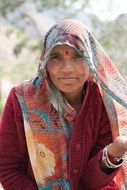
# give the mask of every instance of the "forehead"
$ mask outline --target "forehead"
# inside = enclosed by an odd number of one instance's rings
[[[71,52],[69,53],[73,53],[76,52],[75,48],[72,47],[66,44],[62,44],[60,45],[56,45],[56,46],[52,48],[51,53],[58,53],[56,52],[61,53],[62,53],[66,51]]]

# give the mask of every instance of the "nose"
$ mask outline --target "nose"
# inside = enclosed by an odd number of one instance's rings
[[[61,69],[65,72],[69,72],[74,70],[74,64],[72,59],[71,58],[67,58],[63,60],[62,67]]]

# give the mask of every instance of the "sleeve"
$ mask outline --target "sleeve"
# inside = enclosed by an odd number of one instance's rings
[[[107,113],[103,104],[102,102],[102,106],[101,111],[99,109],[98,112],[100,111],[101,116],[100,117],[99,123],[96,124],[94,133],[96,137],[96,142],[95,140],[94,145],[90,153],[89,161],[88,161],[84,171],[83,180],[84,185],[85,189],[89,190],[93,189],[97,189],[108,185],[108,187],[111,186],[110,188],[115,190],[116,189],[117,189],[116,185],[113,181],[113,179],[116,175],[119,170],[119,168],[114,170],[106,167],[102,164],[102,151],[104,147],[112,142],[112,136],[111,129]],[[98,125],[99,127],[96,126]],[[113,183],[113,187],[112,186]]]
[[[27,149],[25,139],[22,116],[19,104],[15,94],[15,89],[13,88],[10,93],[6,102],[3,112],[0,125],[0,181],[4,189],[5,190],[36,190],[38,189],[35,181],[33,177],[33,180],[30,174],[29,176],[27,170],[28,168],[28,160],[26,154],[27,156]]]

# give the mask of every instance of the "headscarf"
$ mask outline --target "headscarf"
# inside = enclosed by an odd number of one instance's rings
[[[82,57],[85,63],[88,65],[93,78],[95,79],[99,87],[105,107],[110,121],[113,138],[119,135],[125,135],[127,138],[127,84],[116,67],[112,62],[108,55],[85,25],[79,21],[74,19],[64,19],[64,20],[57,22],[48,32],[45,37],[44,45],[44,49],[43,56],[41,56],[38,69],[38,73],[40,78],[45,77],[45,66],[47,65],[50,53],[53,47],[57,45],[63,44],[67,44],[75,49]],[[47,81],[48,89],[52,97],[54,97],[56,101],[56,106],[60,112],[63,108],[67,111],[68,107],[65,105],[60,92],[52,85],[50,85],[50,81]],[[125,153],[125,160],[123,164],[123,170],[124,176],[127,176],[127,157]],[[121,181],[118,182],[122,183]]]

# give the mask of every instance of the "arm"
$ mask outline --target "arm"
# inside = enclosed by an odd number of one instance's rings
[[[102,163],[102,151],[104,147],[112,142],[112,138],[111,129],[107,115],[106,111],[103,104],[101,110],[98,110],[99,114],[101,114],[101,116],[99,122],[97,122],[96,123],[94,131],[94,133],[93,133],[96,139],[94,142],[94,145],[91,151],[88,163],[87,164],[84,171],[83,181],[84,183],[84,187],[87,189],[97,189],[106,185],[110,185],[110,181],[111,182],[113,186],[113,182],[112,181],[119,169],[116,170],[105,168]],[[99,115],[97,116],[96,114],[97,118]],[[97,121],[97,119],[95,120]],[[115,187],[114,188],[115,190]]]
[[[28,156],[25,139],[23,124],[22,116],[19,104],[15,95],[15,93],[14,89],[12,89],[7,100],[3,113],[0,125],[0,181],[3,186],[4,189],[7,190],[36,190],[38,189],[34,180],[34,179],[27,174],[28,164],[29,161]]]

